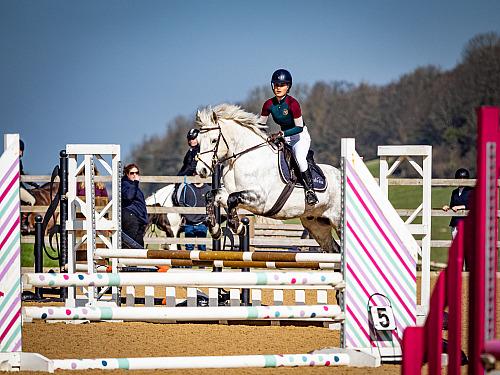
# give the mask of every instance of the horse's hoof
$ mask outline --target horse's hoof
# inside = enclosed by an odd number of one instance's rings
[[[234,233],[237,233],[238,228],[239,230],[240,223],[239,219],[237,215],[230,215],[228,221],[228,226],[232,229]]]
[[[220,226],[218,225],[216,225],[210,228],[210,233],[211,235],[214,240],[219,240],[222,236],[222,230]]]
[[[235,233],[239,235],[245,234],[244,233],[245,227],[244,227],[243,223],[240,222],[237,229]]]

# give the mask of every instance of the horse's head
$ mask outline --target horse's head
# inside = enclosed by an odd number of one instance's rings
[[[198,161],[196,171],[202,177],[208,177],[213,171],[213,166],[223,158],[227,156],[229,150],[229,146],[223,134],[217,113],[213,110],[207,108],[202,111],[198,110],[196,122],[200,128],[200,132],[198,136],[198,142],[200,146],[200,151],[197,157]]]
[[[198,142],[200,146],[200,151],[198,155],[197,173],[202,177],[208,177],[213,171],[213,166],[226,158],[230,158],[241,149],[245,149],[243,145],[247,142],[256,143],[252,138],[256,136],[265,140],[267,136],[260,130],[264,127],[258,124],[258,116],[243,110],[238,106],[223,103],[213,108],[209,107],[197,112],[196,124],[200,127],[200,132],[198,136]]]

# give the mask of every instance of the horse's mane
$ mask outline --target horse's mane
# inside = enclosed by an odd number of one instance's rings
[[[212,113],[215,113],[218,119],[232,120],[238,124],[249,128],[262,137],[267,137],[261,130],[267,128],[267,126],[259,124],[259,116],[255,114],[247,112],[239,106],[226,103],[222,103],[214,107],[209,106],[198,112],[196,123],[200,128],[214,126]]]

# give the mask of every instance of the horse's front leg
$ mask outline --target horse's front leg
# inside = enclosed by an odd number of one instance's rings
[[[215,212],[215,205],[220,206],[224,201],[225,203],[224,197],[227,197],[227,193],[223,187],[219,189],[214,189],[210,191],[205,195],[206,205],[206,212],[205,223],[209,229],[210,233],[214,239],[218,239],[222,236],[222,231],[220,227],[220,223],[217,222]]]
[[[228,213],[228,226],[237,234],[239,234],[243,228],[243,226],[240,222],[238,217],[237,210],[238,205],[242,204],[248,207],[255,207],[260,201],[257,194],[253,191],[247,190],[229,194],[227,201]]]

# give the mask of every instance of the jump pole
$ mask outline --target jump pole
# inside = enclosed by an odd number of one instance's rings
[[[311,366],[331,366],[348,365],[350,362],[349,355],[341,353],[333,354],[309,354],[261,355],[221,356],[185,357],[130,358],[75,359],[57,360],[52,361],[55,369],[77,370],[84,369],[120,369],[135,370],[158,369],[180,369],[203,368],[231,368],[250,367],[265,368]]]
[[[69,274],[53,273],[23,274],[22,283],[28,288],[32,286],[39,287],[80,287],[91,286],[95,287],[116,286],[190,286],[207,287],[219,285],[223,287],[264,286],[270,285],[277,286],[295,286],[299,288],[305,286],[327,286],[334,287],[343,282],[341,273],[327,271],[293,272],[275,271],[243,273],[231,272],[214,273],[196,272],[186,272],[173,273],[117,273]]]
[[[208,251],[188,250],[152,250],[130,249],[121,249],[117,251],[113,251],[105,249],[96,249],[96,255],[104,257],[131,258],[164,259],[180,259],[203,260],[223,260],[246,261],[266,261],[299,262],[333,262],[340,263],[341,258],[341,254],[325,253],[301,253],[259,252]]]
[[[306,269],[327,269],[336,270],[340,269],[340,263],[332,263],[326,262],[322,263],[318,262],[300,262],[250,261],[245,261],[207,260],[169,259],[160,259],[158,260],[148,259],[120,258],[118,264],[129,266],[165,266],[174,267],[178,266],[183,267],[221,267],[237,269],[240,268],[256,268],[279,269],[288,269],[290,268],[297,269],[301,268]]]
[[[229,307],[225,306],[209,307],[102,307],[80,307],[70,308],[62,306],[28,306],[23,308],[23,320],[27,322],[34,320],[68,320],[75,321],[79,320],[90,321],[134,321],[157,322],[205,321],[214,320],[236,320],[240,321],[263,320],[298,320],[324,318],[339,319],[343,317],[341,309],[338,305],[318,305],[316,306],[239,306]]]

